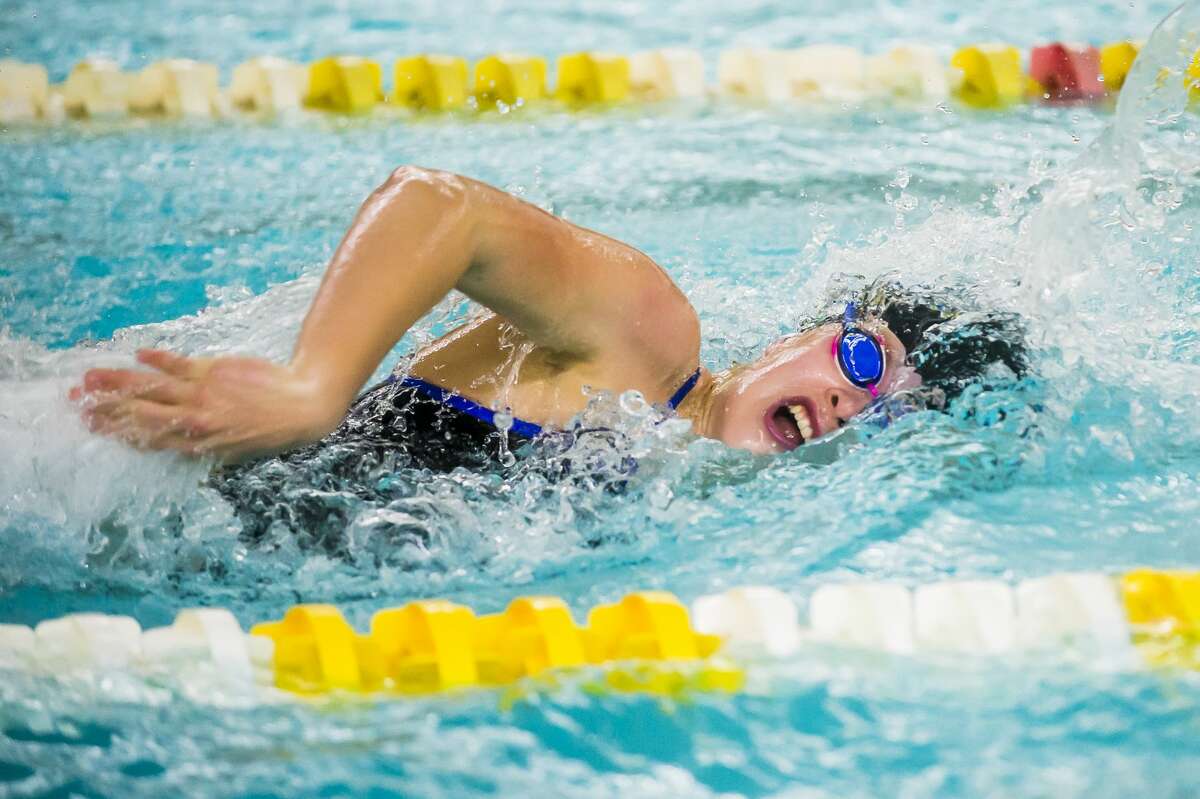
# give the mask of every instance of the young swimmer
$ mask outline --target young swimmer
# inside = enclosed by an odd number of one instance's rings
[[[358,440],[380,449],[401,443],[433,469],[485,462],[549,431],[564,430],[587,403],[586,389],[619,393],[633,389],[691,422],[694,433],[758,453],[787,452],[835,430],[883,396],[919,388],[944,399],[1000,361],[1018,376],[1025,368],[1017,324],[1006,316],[980,317],[951,336],[933,339],[928,336],[957,316],[954,310],[906,297],[888,284],[847,305],[842,315],[772,343],[756,361],[713,374],[699,363],[700,326],[696,311],[657,263],[629,245],[567,222],[501,191],[460,175],[402,166],[367,199],[332,258],[287,365],[250,357],[191,358],[160,350],[140,351],[137,360],[152,369],[92,369],[73,392],[91,429],[145,449],[165,449],[235,463],[302,448]],[[454,288],[492,311],[448,333],[413,356],[405,376],[397,375],[354,399],[360,388],[401,336]]]

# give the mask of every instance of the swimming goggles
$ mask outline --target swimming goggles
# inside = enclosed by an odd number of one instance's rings
[[[878,385],[884,374],[886,360],[884,347],[878,338],[855,324],[857,320],[857,309],[853,302],[847,304],[842,322],[843,328],[841,334],[834,339],[832,347],[832,354],[840,369],[847,380],[857,387],[868,390],[872,397],[879,397]]]

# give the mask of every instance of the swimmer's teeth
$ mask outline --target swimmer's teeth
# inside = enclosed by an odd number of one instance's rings
[[[788,409],[796,422],[804,442],[811,440],[814,432],[806,409],[800,405],[788,406]]]

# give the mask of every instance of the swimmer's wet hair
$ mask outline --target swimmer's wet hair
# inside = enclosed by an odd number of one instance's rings
[[[910,363],[923,378],[921,393],[932,407],[945,406],[972,384],[997,384],[1015,381],[1025,376],[1029,370],[1025,328],[1019,315],[974,307],[965,291],[904,286],[894,279],[884,277],[864,289],[858,301],[867,314],[879,317],[904,345]]]

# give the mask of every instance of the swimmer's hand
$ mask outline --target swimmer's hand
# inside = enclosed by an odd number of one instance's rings
[[[319,382],[298,374],[292,369],[264,359],[245,357],[189,358],[162,350],[140,350],[136,360],[154,370],[118,369],[92,369],[84,374],[82,385],[72,388],[68,397],[82,406],[84,419],[91,431],[115,437],[143,450],[172,450],[194,456],[207,456],[227,464],[276,453],[318,440],[337,426],[344,408],[322,396]]]

